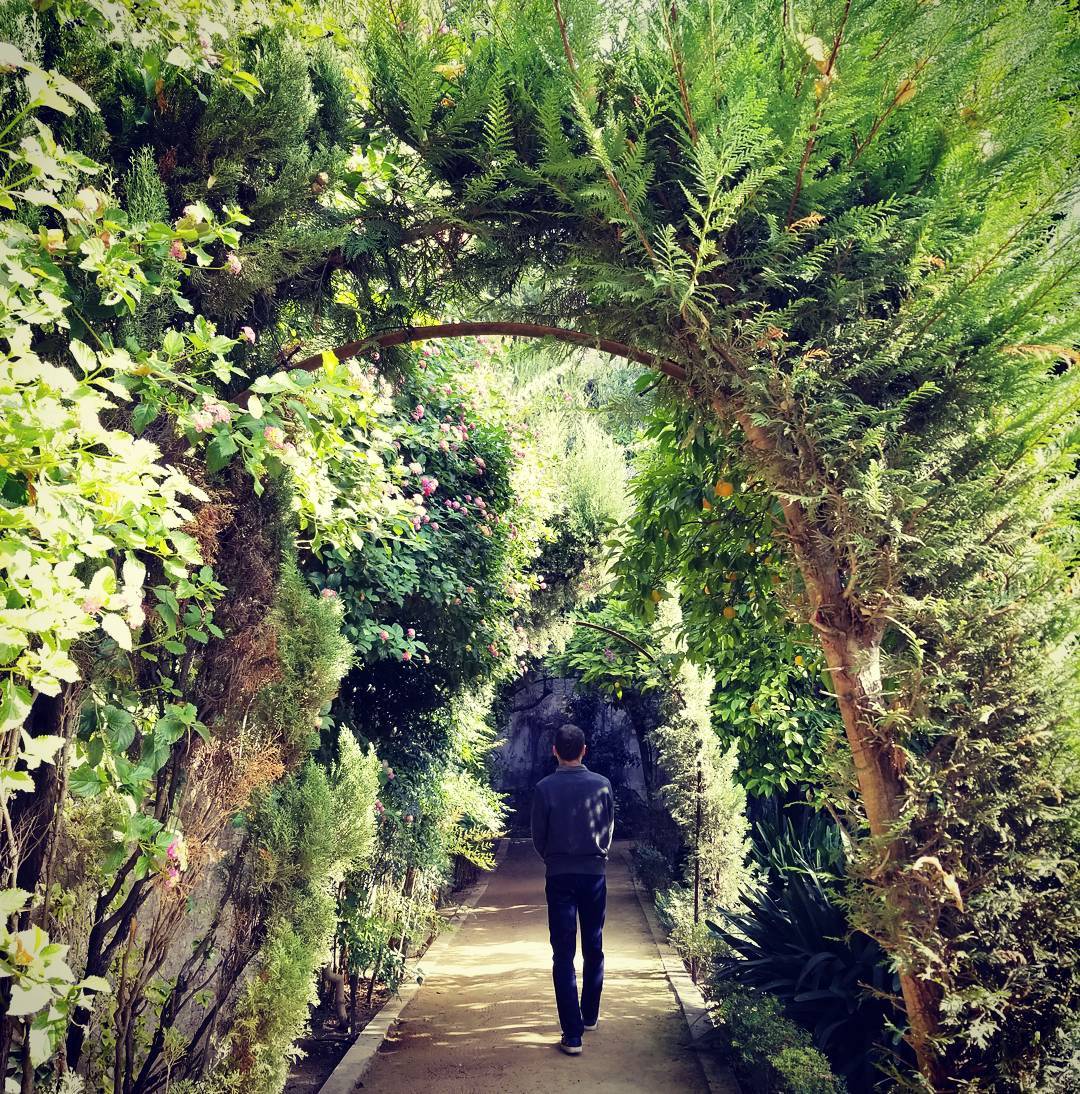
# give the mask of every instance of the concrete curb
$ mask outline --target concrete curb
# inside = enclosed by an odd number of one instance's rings
[[[400,1017],[422,985],[416,982],[415,971],[422,960],[425,970],[424,983],[437,974],[438,962],[453,940],[458,930],[486,892],[493,870],[464,893],[450,922],[450,927],[431,944],[421,957],[412,962],[396,995],[391,997],[358,1034],[357,1038],[320,1089],[318,1094],[351,1094],[360,1088],[362,1078],[374,1059],[393,1025]],[[510,840],[503,837],[496,848],[495,869],[506,856]]]
[[[665,932],[657,917],[653,901],[640,889],[634,876],[630,852],[624,849],[623,854],[632,885],[647,923],[667,978],[681,1008],[711,1094],[740,1094],[740,1088],[732,1070],[721,1062],[714,1051],[704,1049],[702,1042],[715,1028],[711,1013],[700,990],[690,977],[680,956],[669,943]]]

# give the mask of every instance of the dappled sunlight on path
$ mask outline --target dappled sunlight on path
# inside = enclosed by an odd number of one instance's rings
[[[486,892],[411,1004],[364,1079],[363,1090],[386,1094],[409,1091],[439,1094],[557,1094],[562,1090],[677,1092],[707,1092],[682,1014],[668,984],[619,851],[614,849],[608,876],[608,913],[604,939],[606,974],[599,1029],[584,1036],[584,1054],[568,1058],[556,1048],[559,1037],[552,984],[542,865],[527,842],[514,842]]]

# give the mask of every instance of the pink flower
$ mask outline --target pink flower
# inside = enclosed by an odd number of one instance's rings
[[[411,660],[412,655],[410,651],[407,649],[402,652],[401,659],[405,662]]]
[[[405,823],[408,825],[412,824],[414,820],[413,814],[407,814],[404,818]]]
[[[484,459],[480,457],[475,457],[474,462],[478,469],[482,471],[486,470],[486,463]]]
[[[420,421],[425,415],[425,409],[422,404],[418,404],[413,411],[411,417],[416,421]]]
[[[415,637],[415,629],[410,627],[406,632],[407,637],[411,639]]]
[[[610,663],[615,660],[615,654],[612,648],[606,646],[603,651],[603,655],[605,660]]]
[[[196,432],[207,432],[213,429],[215,422],[214,416],[208,411],[204,409],[196,411],[192,414],[192,425]]]
[[[97,597],[87,597],[82,604],[82,610],[87,614],[94,615],[101,611],[103,607],[103,603],[101,599]]]
[[[389,635],[386,630],[379,630],[378,635],[379,639],[384,642],[388,641]]]
[[[270,447],[280,451],[284,449],[284,436],[282,431],[279,427],[273,426],[267,426],[263,431],[263,438]]]
[[[452,385],[446,384],[443,388],[444,394],[448,396],[452,394]]]
[[[242,272],[243,267],[239,256],[234,252],[229,252],[225,260],[227,269],[235,276],[239,276]]]
[[[225,404],[210,400],[205,400],[203,408],[203,412],[209,414],[215,423],[228,423],[231,419],[231,412]]]
[[[432,521],[430,526],[432,531],[435,532],[439,531],[440,525],[438,521]]]
[[[395,774],[393,768],[387,766],[387,778],[392,781],[395,777]]]
[[[439,446],[440,450],[444,452],[448,452],[450,447],[448,442],[445,439],[440,441]]]
[[[335,599],[338,595],[335,590],[329,588],[325,588],[321,590],[320,596],[324,599]]]
[[[175,866],[169,866],[166,871],[166,886],[169,888],[177,888],[180,878],[180,870]]]
[[[495,643],[491,643],[488,647],[489,652],[493,657],[498,656],[499,651]]]
[[[434,355],[436,351],[431,347],[426,345],[422,348],[421,352],[424,357],[430,357]]]
[[[382,802],[377,799],[374,805],[375,812],[380,815],[385,812],[385,808]]]
[[[179,860],[179,842],[178,838],[174,838],[168,846],[166,853],[169,860]]]
[[[472,495],[467,493],[464,497],[465,502],[468,503],[472,501]]]
[[[438,481],[433,478],[429,478],[425,476],[420,479],[422,493],[424,497],[430,497],[436,490],[438,486]]]
[[[254,344],[256,341],[256,334],[254,330],[251,326],[246,325],[241,328],[240,335],[242,339],[250,344]]]
[[[483,498],[478,496],[475,500],[477,506],[482,509],[486,509],[486,503]]]
[[[378,362],[380,359],[380,355],[377,350],[372,352],[371,357],[372,362]]]
[[[181,261],[185,259],[187,255],[185,246],[181,240],[178,239],[173,241],[170,247],[169,252],[170,257],[176,260]]]

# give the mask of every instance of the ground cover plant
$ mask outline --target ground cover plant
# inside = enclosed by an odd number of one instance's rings
[[[882,1081],[940,1090],[1049,1090],[1066,1071],[1079,987],[1077,639],[1077,15],[1061,3],[877,0],[620,5],[585,0],[259,4],[5,0],[0,7],[0,888],[0,1070],[22,1092],[59,1081],[118,1091],[278,1091],[317,982],[344,985],[349,1005],[398,976],[456,865],[486,862],[502,816],[487,773],[500,688],[544,655],[579,600],[589,609],[559,663],[609,694],[652,692],[669,704],[651,747],[675,771],[690,740],[709,767],[716,837],[689,849],[683,771],[665,798],[684,856],[670,866],[672,922],[686,924],[685,869],[705,871],[712,912],[750,891],[742,802],[769,794],[812,803],[844,837],[844,866],[828,904],[853,938],[881,947],[874,980],[907,1047],[885,1060]],[[535,374],[578,383],[552,343],[614,354],[641,375],[635,391],[612,374],[603,401],[638,408],[594,431],[601,381],[585,373],[581,415],[560,427]],[[781,1034],[768,1068],[831,1087],[804,1039]],[[772,1027],[774,1003],[750,995],[736,1009]],[[690,944],[701,961],[734,959],[713,953],[696,914]],[[549,339],[536,357],[502,335]],[[736,954],[758,929],[748,919],[728,944]],[[338,833],[332,845],[308,838],[315,820]],[[581,453],[611,470],[590,480]]]

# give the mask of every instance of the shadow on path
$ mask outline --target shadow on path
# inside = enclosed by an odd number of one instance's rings
[[[680,1007],[671,991],[619,851],[614,847],[608,869],[608,909],[604,940],[606,975],[599,1030],[585,1034],[583,1055],[569,1058],[557,1050],[559,1035],[551,978],[542,864],[527,841],[514,841],[482,898],[416,996],[364,1078],[362,1090],[385,1094],[554,1094],[574,1090],[606,1092],[708,1092]]]

